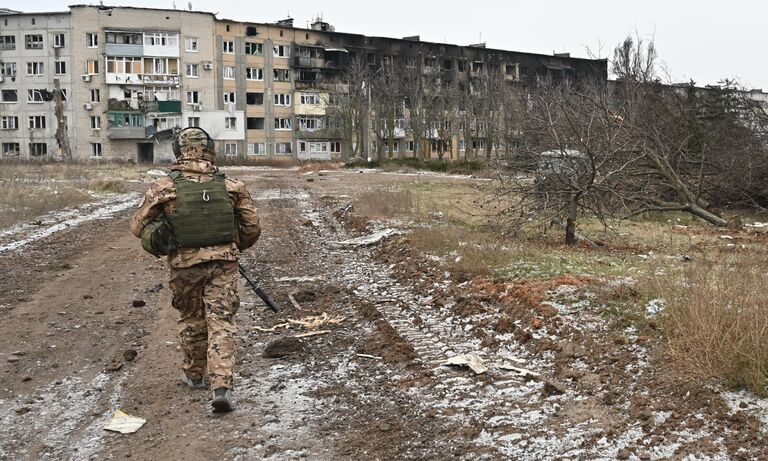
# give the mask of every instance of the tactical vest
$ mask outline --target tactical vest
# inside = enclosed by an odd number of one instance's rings
[[[221,172],[214,173],[212,182],[197,182],[186,179],[179,171],[173,171],[170,175],[174,182],[177,196],[176,201],[176,213],[169,216],[179,248],[194,248],[231,243],[235,241],[235,217],[234,210],[225,185],[225,175]]]

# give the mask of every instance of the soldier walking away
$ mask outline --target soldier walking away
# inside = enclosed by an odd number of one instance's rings
[[[234,356],[236,333],[235,315],[240,304],[237,290],[238,258],[241,251],[254,245],[260,236],[260,223],[249,192],[244,183],[225,176],[215,165],[214,142],[204,130],[192,126],[181,131],[172,144],[177,161],[171,165],[169,175],[156,181],[146,193],[130,222],[131,232],[141,239],[143,248],[156,256],[166,255],[170,273],[169,285],[173,295],[172,306],[179,312],[180,342],[184,357],[181,379],[190,388],[204,388],[206,375],[212,395],[213,412],[227,412],[233,409],[232,399]]]

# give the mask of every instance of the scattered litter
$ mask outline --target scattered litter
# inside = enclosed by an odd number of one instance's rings
[[[273,332],[275,331],[279,328],[283,328],[287,327],[291,325],[290,323],[283,323],[281,324],[277,324],[271,327],[265,327],[255,326],[254,329],[255,329],[262,332]]]
[[[377,243],[386,237],[395,234],[397,231],[394,229],[388,228],[376,232],[370,235],[346,240],[332,243],[339,245],[352,246],[362,246],[371,245]]]
[[[150,176],[166,176],[168,173],[160,169],[152,169],[147,171],[144,173]]]
[[[289,293],[288,297],[293,306],[298,310],[303,310],[299,303],[296,300],[294,296],[298,291],[294,291],[294,292]]]
[[[296,335],[292,336],[295,338],[300,338],[313,336],[326,334],[332,332],[329,330],[322,330],[318,331],[314,331]]]
[[[313,277],[305,276],[303,277],[284,277],[276,279],[275,278],[275,282],[282,282],[280,283],[289,282],[299,283],[306,282],[312,282],[317,281],[323,279],[318,276]]]
[[[757,228],[763,228],[768,227],[768,223],[758,222],[754,222],[754,223],[745,225],[746,227]]]
[[[263,332],[274,332],[280,328],[288,328],[293,325],[298,325],[311,332],[323,325],[340,324],[347,318],[342,316],[332,316],[327,313],[324,313],[318,316],[310,316],[299,319],[287,319],[286,323],[277,324],[271,327],[266,327],[254,326],[254,329]]]
[[[146,423],[145,419],[129,415],[118,409],[115,413],[110,421],[105,425],[103,429],[126,434],[135,432]]]
[[[316,330],[319,326],[327,324],[340,324],[347,318],[342,316],[331,316],[327,313],[324,313],[319,316],[310,316],[299,320],[291,319],[287,319],[288,323],[300,325],[308,330]]]
[[[478,356],[474,354],[461,354],[448,359],[442,364],[445,366],[457,366],[462,367],[467,366],[474,372],[477,374],[481,374],[487,371],[488,368],[483,360]]]
[[[536,372],[523,368],[517,367],[513,365],[509,364],[501,364],[496,367],[502,370],[513,371],[524,377],[531,377],[535,378],[541,375]]]
[[[722,239],[729,240],[733,240],[734,238],[733,236],[727,235],[721,235],[720,238]]]
[[[383,360],[383,357],[373,355],[357,353],[356,356],[363,358],[367,358],[377,360]]]

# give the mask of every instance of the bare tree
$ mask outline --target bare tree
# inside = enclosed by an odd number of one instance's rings
[[[368,126],[367,118],[369,113],[368,94],[371,78],[371,74],[368,64],[359,58],[350,61],[343,71],[344,79],[346,83],[344,91],[332,94],[329,98],[326,111],[328,118],[332,121],[331,125],[336,127],[337,132],[345,145],[343,152],[350,152],[352,158],[360,158],[365,151],[365,143]]]

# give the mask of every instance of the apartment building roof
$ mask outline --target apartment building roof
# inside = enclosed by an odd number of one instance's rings
[[[182,13],[190,13],[210,15],[215,17],[217,13],[208,12],[206,11],[182,9],[173,9],[155,8],[139,7],[115,5],[116,6],[108,5],[96,5],[74,4],[69,6],[69,8],[95,8],[103,10],[118,9],[145,10],[169,12]]]

